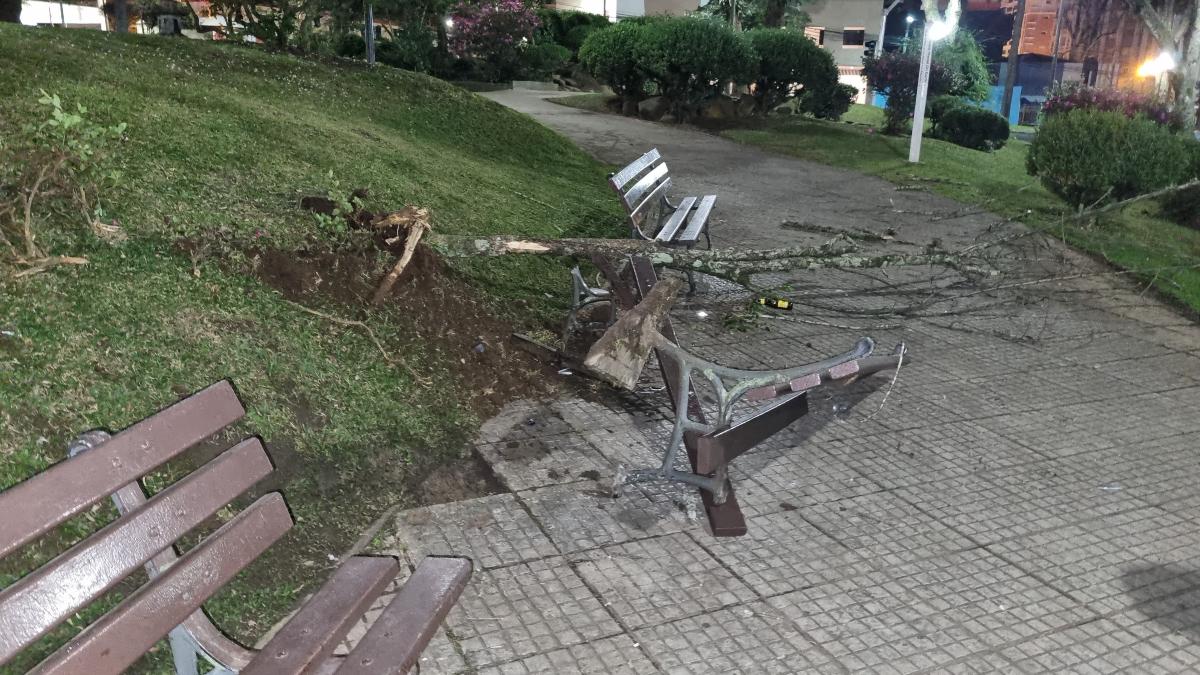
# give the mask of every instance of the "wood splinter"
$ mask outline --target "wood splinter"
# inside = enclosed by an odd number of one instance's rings
[[[403,251],[401,256],[388,274],[383,278],[372,297],[372,305],[381,305],[390,294],[394,286],[412,258],[417,246],[425,232],[431,229],[428,210],[423,208],[414,209],[410,207],[404,218],[407,222],[402,225],[408,229]],[[389,239],[389,243],[395,239]]]

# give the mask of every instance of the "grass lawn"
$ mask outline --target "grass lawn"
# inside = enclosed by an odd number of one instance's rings
[[[1125,269],[1139,270],[1200,264],[1200,233],[1162,218],[1153,202],[1134,204],[1122,212],[1106,215],[1096,224],[1063,222],[1072,211],[1024,170],[1028,144],[1015,139],[994,154],[976,151],[926,137],[919,165],[907,163],[909,137],[890,137],[875,132],[883,123],[882,110],[855,104],[839,123],[802,117],[781,117],[749,122],[745,127],[721,130],[722,136],[771,151],[878,176],[898,184],[925,186],[933,192],[977,206],[1047,231],[1077,247]],[[1141,275],[1164,295],[1193,310],[1200,311],[1200,269],[1179,269]],[[604,111],[602,95],[592,94],[551,99],[564,105]]]
[[[377,279],[389,256],[360,252],[351,237],[323,230],[298,204],[299,196],[366,187],[368,209],[389,210],[412,204],[430,208],[435,230],[443,233],[595,236],[620,233],[621,212],[605,185],[603,170],[568,141],[524,116],[438,80],[383,67],[371,70],[351,62],[317,63],[232,44],[0,25],[0,137],[47,115],[37,101],[40,89],[61,96],[67,108],[81,102],[100,123],[128,123],[127,137],[113,157],[123,176],[103,205],[129,236],[123,243],[103,242],[69,218],[40,223],[42,244],[52,253],[85,256],[91,263],[18,279],[0,263],[0,490],[63,458],[69,438],[90,427],[122,428],[184,395],[225,377],[233,380],[250,414],[238,432],[262,435],[279,469],[279,478],[298,525],[269,555],[209,603],[220,626],[251,643],[329,573],[332,563],[387,506],[413,499],[425,471],[459,456],[478,419],[484,385],[465,381],[476,368],[472,349],[474,335],[429,334],[429,319],[483,307],[531,325],[559,317],[569,277],[557,259],[499,260],[456,265],[442,274],[461,294],[416,296],[405,309],[372,309],[321,291],[298,299],[326,313],[366,321],[399,365],[389,365],[366,333],[307,313],[266,282],[263,270],[271,259],[327,259],[326,271],[366,285]],[[0,563],[0,587],[113,513],[106,506],[64,526],[61,535],[21,560]],[[59,632],[8,668],[21,673],[67,636]],[[174,465],[147,482],[157,490],[185,469]],[[138,670],[163,671],[169,663],[160,649]],[[321,290],[342,279],[326,274]]]

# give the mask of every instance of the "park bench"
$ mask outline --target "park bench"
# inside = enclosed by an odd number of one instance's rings
[[[361,556],[348,558],[261,650],[249,650],[223,635],[202,611],[203,603],[289,530],[294,522],[280,493],[266,493],[181,556],[173,544],[274,470],[259,438],[247,438],[149,499],[138,479],[244,416],[245,412],[229,382],[219,382],[110,437],[105,432],[88,432],[72,445],[70,457],[0,494],[0,559],[5,558],[111,494],[121,516],[0,592],[0,666],[144,566],[148,581],[39,664],[32,673],[121,673],[168,634],[177,672],[183,675],[199,673],[198,656],[212,673],[305,673],[372,674],[409,672],[457,599],[472,573],[469,559],[425,557],[348,656],[333,656],[334,649],[400,571],[396,558]]]
[[[705,238],[707,247],[711,249],[711,240],[707,223],[717,196],[686,197],[673,204],[667,194],[672,184],[667,165],[656,148],[651,150],[609,177],[609,185],[619,196],[628,214],[632,238],[655,241],[661,244],[691,248],[697,243],[702,234]],[[695,290],[694,280],[690,272],[688,276],[691,292]]]
[[[874,341],[864,337],[848,352],[816,363],[775,371],[758,371],[725,367],[692,354],[679,346],[668,314],[664,315],[657,331],[667,340],[654,350],[674,415],[672,432],[659,467],[629,471],[619,470],[613,487],[616,495],[624,485],[663,480],[698,487],[714,537],[740,536],[746,534],[746,523],[728,477],[728,464],[804,415],[808,412],[807,393],[830,382],[846,383],[882,370],[897,369],[906,348],[901,342],[889,356],[873,356]],[[593,256],[593,262],[609,282],[614,299],[627,315],[659,281],[649,259],[634,256],[619,270],[603,256]],[[707,380],[716,398],[716,409],[710,421],[693,385],[699,376]],[[762,401],[779,399],[735,420],[734,407],[741,401]],[[675,465],[681,449],[685,450],[692,471],[681,470]]]

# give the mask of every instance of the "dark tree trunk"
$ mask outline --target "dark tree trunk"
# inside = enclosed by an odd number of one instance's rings
[[[783,27],[786,11],[786,0],[767,0],[764,13],[763,24],[767,27]]]
[[[22,0],[0,0],[0,22],[4,22],[19,23],[22,6]]]

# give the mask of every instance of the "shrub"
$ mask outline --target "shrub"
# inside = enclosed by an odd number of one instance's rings
[[[920,66],[919,57],[892,51],[878,59],[868,56],[864,59],[864,74],[873,89],[887,96],[887,106],[885,110],[885,132],[894,134],[902,131],[911,121],[914,113]],[[951,85],[951,77],[944,67],[935,62],[931,66],[928,95],[938,96],[947,92]]]
[[[390,39],[382,40],[376,45],[376,57],[379,62],[398,68],[426,73],[431,72],[433,66],[435,37],[433,32],[426,27],[418,24],[411,24],[392,31]]]
[[[579,60],[584,69],[594,77],[606,84],[626,103],[635,103],[645,96],[646,74],[639,66],[636,55],[646,25],[629,21],[624,21],[593,33],[584,41],[579,51]]]
[[[746,40],[724,23],[693,17],[671,17],[651,21],[643,24],[636,55],[638,67],[646,72],[649,80],[657,85],[658,93],[666,98],[676,119],[681,120],[689,116],[699,103],[720,93],[723,84],[728,81],[749,82],[753,76],[757,60],[754,50]]]
[[[335,53],[339,56],[350,58],[364,58],[366,51],[366,46],[364,38],[361,34],[353,33],[347,33],[338,39],[335,46]]]
[[[820,92],[821,104],[832,103],[837,83],[838,73],[832,55],[799,32],[775,28],[757,28],[744,34],[757,56],[757,79],[754,93],[758,111],[764,113],[775,108],[797,93],[802,88],[807,93]]]
[[[1118,112],[1130,118],[1141,115],[1161,126],[1166,126],[1176,131],[1183,128],[1182,118],[1170,110],[1169,104],[1153,97],[1136,92],[1095,88],[1077,84],[1069,84],[1058,89],[1048,97],[1042,108],[1042,114],[1047,117],[1076,110],[1093,110]]]
[[[933,132],[938,129],[945,114],[951,110],[956,108],[965,106],[969,104],[959,97],[954,95],[945,94],[931,98],[928,105],[928,115],[931,122]]]
[[[830,87],[808,90],[801,96],[799,108],[801,112],[807,113],[821,119],[838,120],[848,111],[854,99],[858,94],[858,90],[854,86],[837,83]]]
[[[38,101],[45,109],[45,118],[39,124],[29,124],[0,136],[0,260],[33,264],[47,252],[48,248],[70,234],[65,225],[79,223],[96,227],[105,216],[100,199],[120,187],[121,177],[110,160],[110,154],[125,133],[126,125],[105,126],[97,122],[84,106],[77,104],[73,110],[65,108],[59,96],[42,92]]]
[[[578,60],[578,53],[583,43],[591,33],[612,26],[611,22],[605,16],[585,12],[538,9],[537,14],[541,24],[535,42],[551,42],[569,49],[571,60]]]
[[[532,40],[535,31],[540,25],[536,13],[522,0],[485,0],[477,3],[464,0],[453,7],[451,13],[453,28],[449,37],[450,51],[460,58],[471,59],[477,62],[483,78],[489,81],[504,81],[513,79],[520,72],[523,48]]]
[[[1118,112],[1082,109],[1053,115],[1047,118],[1040,127],[1029,150],[1027,164],[1028,173],[1039,177],[1045,186],[1073,206],[1084,207],[1108,201],[1124,199],[1182,182],[1190,171],[1187,145],[1183,139],[1144,117],[1129,118]]]
[[[1008,121],[996,113],[976,106],[961,104],[950,108],[942,114],[940,126],[934,136],[961,146],[978,150],[996,150],[1002,148],[1008,140],[1010,132]]]
[[[1195,186],[1174,193],[1163,200],[1162,208],[1164,215],[1177,223],[1196,229],[1200,229],[1200,186]],[[1187,175],[1183,178],[1184,182],[1200,180],[1200,142],[1184,140],[1184,144],[1191,157],[1190,167]]]
[[[571,58],[571,51],[560,45],[548,42],[542,42],[529,45],[522,53],[522,76],[528,79],[537,80],[545,79],[564,67]]]

